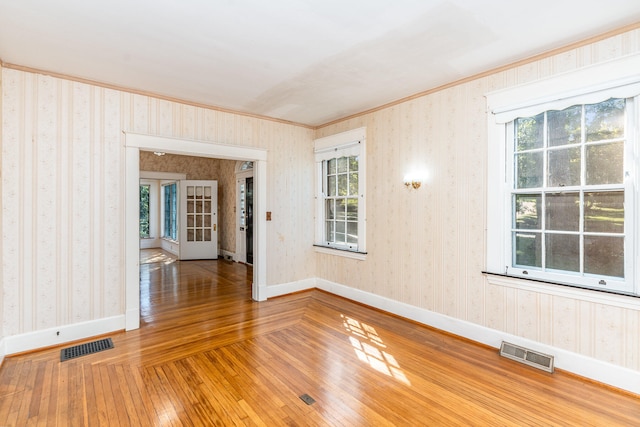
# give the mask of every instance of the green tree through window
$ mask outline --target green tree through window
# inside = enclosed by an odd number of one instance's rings
[[[149,217],[150,195],[150,185],[140,185],[140,213],[139,217],[140,235],[141,238],[148,238],[150,235],[150,221]]]

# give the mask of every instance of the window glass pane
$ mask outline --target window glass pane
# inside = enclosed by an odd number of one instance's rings
[[[358,233],[358,231],[357,222],[347,222],[347,243],[351,243],[353,244],[357,243]]]
[[[348,162],[348,158],[346,157],[342,157],[338,159],[337,158],[338,162],[337,173],[345,173],[347,172]]]
[[[334,220],[335,218],[335,200],[333,199],[329,199],[325,201],[326,203],[326,211],[325,215],[327,220]]]
[[[586,137],[588,142],[604,140],[624,137],[625,103],[625,99],[611,99],[597,104],[585,105],[585,113]]]
[[[358,213],[358,199],[356,198],[348,198],[350,199],[346,199],[347,206],[347,220],[353,221],[357,221]]]
[[[346,237],[345,222],[336,222],[335,225],[335,241],[343,243],[346,242]]]
[[[573,186],[580,185],[581,179],[581,160],[580,147],[573,147],[569,148],[549,151],[548,156],[548,186],[553,187]]]
[[[579,193],[558,193],[554,194],[547,194],[546,199],[546,229],[552,230],[575,231],[579,231],[580,211],[580,202]]]
[[[624,237],[600,236],[585,236],[584,240],[585,248],[584,247],[585,256],[584,267],[585,273],[619,277],[624,277]]]
[[[350,156],[349,159],[349,171],[352,172],[357,172],[359,167],[358,164],[358,160],[359,162],[358,156]]]
[[[358,176],[357,172],[355,173],[350,173],[349,176],[349,194],[347,195],[358,195]]]
[[[336,195],[336,177],[335,175],[331,175],[327,177],[327,195],[331,197],[332,197]]]
[[[557,146],[581,142],[581,127],[582,105],[576,105],[561,111],[550,111],[547,113],[548,127],[548,146]]]
[[[325,224],[326,238],[327,242],[333,242],[335,241],[335,237],[334,222],[332,221],[326,221]]]
[[[336,174],[336,163],[337,163],[336,159],[330,159],[328,162],[327,171],[328,169],[328,174]]]
[[[619,184],[623,182],[624,152],[624,143],[622,141],[613,143],[590,145],[586,146],[586,185],[613,184]]]
[[[534,152],[532,153],[524,153],[516,155],[516,171],[517,177],[516,188],[530,188],[541,187],[543,183],[543,152]]]
[[[516,151],[522,151],[543,147],[543,138],[544,112],[534,117],[522,118],[516,119],[515,123],[516,145]]]
[[[338,186],[337,195],[340,196],[346,196],[348,193],[348,181],[347,179],[348,175],[346,174],[339,174],[338,177]]]
[[[530,233],[516,232],[514,237],[516,250],[515,253],[515,264],[521,266],[542,267],[541,258],[541,235],[538,233]]]
[[[335,201],[336,203],[336,218],[338,221],[342,221],[346,220],[346,200],[344,199],[339,199]]]
[[[546,238],[545,242],[546,248],[546,255],[545,260],[546,264],[546,268],[553,269],[576,272],[580,271],[580,238],[578,235],[556,234],[546,234]]]
[[[541,209],[542,208],[541,201],[541,195],[532,195],[515,195],[514,199],[515,207],[515,221],[514,228],[523,229],[540,229],[541,227],[540,223]]]
[[[140,201],[139,228],[140,237],[149,237],[150,231],[149,217],[150,193],[150,185],[140,185]]]
[[[584,206],[585,232],[623,233],[624,233],[624,191],[613,191],[611,192],[586,192],[584,198]]]

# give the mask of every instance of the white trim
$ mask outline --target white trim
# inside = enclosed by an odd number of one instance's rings
[[[314,289],[317,287],[317,280],[319,279],[313,278],[275,285],[271,285],[267,287],[266,293],[268,298],[272,298],[276,297],[290,294],[303,291]]]
[[[267,223],[266,219],[267,203],[267,164],[266,160],[262,160],[254,159],[254,258],[253,262],[254,274],[254,281],[252,285],[252,298],[257,301],[263,301],[267,299],[266,291],[267,285]]]
[[[0,367],[1,367],[3,362],[6,355],[5,342],[5,338],[3,337],[4,338],[0,338]]]
[[[7,355],[29,351],[47,347],[56,346],[66,343],[124,330],[125,328],[125,314],[116,316],[62,326],[10,336],[4,338],[4,350]]]
[[[321,246],[314,246],[315,253],[316,252],[331,255],[337,256],[341,256],[347,258],[354,259],[362,261],[366,260],[367,253],[365,253],[333,248]]]
[[[572,299],[586,302],[606,305],[624,309],[640,311],[640,298],[636,297],[607,293],[600,291],[545,283],[511,277],[500,276],[487,274],[487,281],[489,284],[507,287],[549,295]]]
[[[575,104],[599,102],[611,97],[628,98],[640,94],[640,54],[633,54],[624,57],[555,75],[528,83],[496,91],[486,94],[488,110],[490,118],[490,124],[503,124],[513,120],[517,117],[529,117],[546,110],[553,109],[562,109]]]
[[[160,151],[171,154],[188,155],[234,160],[253,160],[254,162],[258,160],[267,161],[267,150],[259,148],[194,140],[190,140],[185,138],[176,138],[123,132],[126,137],[125,145],[128,147],[136,147],[145,151]]]
[[[161,151],[169,153],[235,160],[254,160],[254,183],[256,198],[254,205],[256,220],[256,229],[254,234],[256,251],[256,258],[254,262],[254,281],[252,287],[252,295],[255,300],[266,300],[267,264],[266,206],[267,194],[267,150],[251,147],[139,134],[124,132],[125,158],[125,298],[126,330],[138,329],[140,324],[139,273],[139,181],[140,177],[139,164],[139,151]]]
[[[362,141],[366,139],[366,127],[362,127],[352,130],[343,132],[314,140],[314,152],[323,152],[335,148],[339,148],[343,146],[349,146],[358,141]]]

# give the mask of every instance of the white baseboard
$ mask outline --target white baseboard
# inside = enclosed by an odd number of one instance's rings
[[[5,345],[5,341],[4,337],[2,338],[0,338],[0,366],[1,366],[4,360],[6,354]]]
[[[275,285],[267,286],[267,298],[272,298],[278,296],[289,294],[302,291],[316,288],[316,278],[311,278],[298,281]]]
[[[458,319],[343,285],[318,278],[280,285],[269,286],[268,296],[272,297],[308,289],[315,287],[324,291],[421,323],[498,349],[502,340],[546,354],[553,355],[555,367],[575,374],[640,395],[640,372],[548,345],[516,336],[470,322]]]
[[[134,309],[126,310],[125,319],[125,330],[128,331],[138,329],[140,326],[140,311],[139,307]]]
[[[125,329],[125,315],[121,315],[84,322],[69,325],[5,337],[3,340],[4,346],[0,346],[4,349],[5,355],[9,355],[62,344],[105,334]]]
[[[231,252],[226,250],[222,250],[221,249],[220,254],[225,260],[231,260],[236,261],[236,254],[233,252]]]

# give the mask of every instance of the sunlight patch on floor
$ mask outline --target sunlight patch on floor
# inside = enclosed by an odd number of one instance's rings
[[[374,369],[384,374],[394,378],[407,385],[412,385],[402,370],[398,362],[393,355],[389,353],[386,345],[373,327],[357,320],[341,314],[345,328],[351,335],[349,339],[359,360],[366,363]]]

